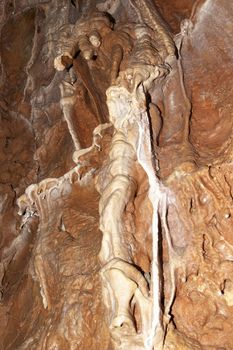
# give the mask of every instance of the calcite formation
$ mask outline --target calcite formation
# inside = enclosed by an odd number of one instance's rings
[[[134,0],[79,1],[55,0],[2,0],[0,7],[1,102],[0,205],[1,232],[0,249],[0,350],[186,350],[233,350],[233,296],[232,179],[232,75],[233,71],[232,26],[233,4],[226,0]]]

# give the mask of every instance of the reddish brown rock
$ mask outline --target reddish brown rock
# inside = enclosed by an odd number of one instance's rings
[[[30,0],[14,1],[2,0],[0,7],[0,54],[1,58],[0,111],[0,316],[0,350],[75,350],[148,349],[185,350],[233,350],[233,308],[232,163],[232,24],[233,4],[226,0],[172,0],[102,1]],[[156,330],[152,329],[146,346],[141,340],[151,326],[150,319],[156,283],[161,289],[158,293],[159,310],[154,310],[160,317],[163,338],[158,344]],[[65,70],[59,72],[54,69],[54,60],[63,46],[70,45],[71,39],[74,55],[63,59]],[[102,252],[108,234],[110,238],[109,258]],[[111,14],[106,16],[97,11],[97,7]],[[114,224],[118,226],[118,236],[115,240]],[[147,115],[148,123],[143,119]]]

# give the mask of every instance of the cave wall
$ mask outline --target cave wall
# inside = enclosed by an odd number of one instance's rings
[[[233,283],[231,278],[233,249],[232,228],[232,69],[232,3],[226,0],[121,1],[3,0],[0,5],[0,55],[1,59],[0,108],[0,194],[1,198],[0,215],[1,226],[0,237],[0,349],[45,349],[103,350],[120,349],[233,349],[232,327]],[[91,45],[85,40],[92,33],[100,46]]]

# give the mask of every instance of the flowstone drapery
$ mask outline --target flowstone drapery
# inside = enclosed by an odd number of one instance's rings
[[[103,171],[97,177],[96,186],[101,196],[99,204],[100,226],[103,235],[99,257],[102,266],[101,271],[103,295],[112,342],[115,349],[162,349],[166,327],[166,317],[169,318],[168,311],[165,318],[161,307],[162,299],[161,289],[162,285],[159,249],[159,208],[165,195],[155,173],[156,167],[155,155],[151,143],[152,136],[148,100],[151,88],[168,75],[170,70],[169,62],[175,61],[175,44],[154,7],[153,12],[150,4],[145,2],[145,9],[140,1],[132,4],[140,14],[140,23],[130,23],[126,25],[119,25],[114,28],[110,18],[105,13],[97,12],[89,18],[81,20],[74,25],[62,30],[58,51],[59,55],[55,58],[54,65],[57,70],[68,70],[65,81],[60,85],[62,110],[75,147],[73,159],[78,165],[70,172],[79,174],[79,169],[87,164],[79,160],[97,145],[94,138],[92,147],[82,150],[72,118],[75,99],[76,77],[72,66],[75,56],[80,52],[91,68],[91,58],[106,59],[106,53],[112,54],[112,62],[110,66],[109,86],[106,92],[109,119],[114,128],[108,159]],[[132,249],[127,242],[124,214],[126,207],[133,204],[138,194],[139,181],[138,172],[142,173],[148,183],[147,195],[152,207],[150,218],[150,232],[144,233],[151,236],[151,262],[147,272],[135,261]],[[20,207],[29,200],[27,207],[36,206],[42,219],[47,212],[40,200],[49,203],[47,192],[59,187],[71,177],[67,173],[62,179],[47,179],[38,185],[33,185],[26,191],[26,195],[19,200]],[[41,253],[41,244],[38,244],[38,252],[35,256],[34,265],[35,277],[39,282],[44,308],[50,308],[50,300],[46,280],[46,275]],[[109,124],[98,127],[100,131],[109,128]],[[98,101],[97,95],[92,87],[94,101]],[[135,221],[131,216],[132,229]]]
[[[113,59],[110,71],[110,81],[112,85],[107,90],[107,103],[110,121],[114,127],[114,133],[111,144],[108,163],[104,171],[104,175],[99,175],[102,181],[97,181],[97,188],[101,195],[99,208],[100,218],[100,228],[103,233],[103,237],[99,257],[102,265],[103,293],[104,301],[108,311],[108,321],[115,349],[162,349],[164,338],[163,314],[161,308],[161,287],[159,247],[159,224],[158,219],[159,203],[163,196],[158,179],[155,174],[155,166],[153,150],[151,146],[151,126],[148,111],[147,99],[149,91],[157,79],[163,79],[169,72],[169,64],[165,62],[171,62],[175,60],[175,47],[171,38],[157,12],[145,3],[146,7],[142,7],[141,17],[144,21],[139,24],[129,24],[125,26],[117,27],[112,31],[109,19],[99,12],[93,19],[81,21],[74,27],[72,39],[61,50],[60,54],[55,60],[55,67],[60,70],[70,66],[76,53],[80,50],[86,60],[91,59],[94,55],[99,57],[98,49],[108,46],[116,33],[117,41],[111,49]],[[150,279],[146,278],[146,273],[135,263],[125,236],[124,217],[125,208],[132,203],[137,195],[138,179],[137,170],[139,166],[148,178],[149,187],[148,194],[153,210],[151,221],[152,247],[152,259],[150,271]],[[137,11],[141,10],[141,3],[135,3]]]
[[[14,1],[2,0],[0,7],[0,57],[1,89],[0,212],[0,350],[208,350],[231,350],[233,346],[233,239],[231,234],[233,225],[232,126],[232,31],[227,21],[233,11],[233,4],[227,0],[79,0],[30,0]]]

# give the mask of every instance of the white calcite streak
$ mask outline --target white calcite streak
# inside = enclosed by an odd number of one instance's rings
[[[158,220],[159,210],[159,205],[160,201],[164,195],[163,191],[161,189],[159,181],[155,173],[153,162],[153,156],[151,146],[150,130],[147,112],[144,109],[141,113],[140,118],[137,122],[139,131],[139,139],[137,149],[137,158],[139,163],[147,174],[150,186],[148,195],[153,207],[152,230],[152,247],[153,257],[151,270],[152,270],[151,282],[152,304],[152,316],[150,333],[146,341],[146,349],[150,350],[154,348],[157,350],[162,349],[163,345],[162,313],[160,304],[161,302],[161,295],[160,291],[161,287],[159,260],[159,253],[158,249],[159,245],[159,224]]]

